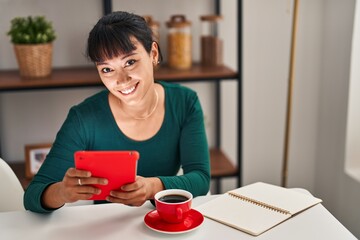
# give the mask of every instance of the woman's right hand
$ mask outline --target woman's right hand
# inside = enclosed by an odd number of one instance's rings
[[[108,180],[104,178],[92,177],[90,172],[85,170],[81,170],[74,168],[69,168],[66,172],[62,181],[51,185],[46,189],[43,195],[42,199],[42,203],[44,207],[51,208],[58,208],[67,203],[71,203],[80,200],[86,200],[90,198],[95,194],[100,194],[101,190],[92,185],[108,185]]]

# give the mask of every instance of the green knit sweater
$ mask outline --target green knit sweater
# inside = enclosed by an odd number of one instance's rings
[[[137,150],[140,154],[138,165],[137,174],[144,177],[159,177],[163,183],[166,189],[177,188],[188,190],[195,196],[207,194],[209,189],[210,179],[209,153],[203,118],[203,112],[197,94],[192,90],[178,84],[162,82],[158,82],[165,88],[165,116],[160,130],[150,139],[143,141],[134,141],[125,136],[118,127],[111,112],[108,101],[108,90],[104,90],[88,98],[78,105],[71,108],[65,121],[57,134],[54,144],[45,161],[25,192],[24,199],[25,208],[32,211],[46,213],[54,210],[44,208],[41,203],[41,196],[45,189],[51,184],[62,180],[67,169],[74,166],[74,152],[78,150]],[[184,175],[176,177],[179,167],[183,167]]]

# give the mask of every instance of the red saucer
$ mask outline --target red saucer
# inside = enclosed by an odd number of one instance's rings
[[[197,228],[201,225],[204,220],[204,219],[203,215],[199,212],[193,209],[192,209],[182,223],[169,223],[162,220],[159,215],[156,209],[146,214],[144,218],[144,223],[145,221],[146,226],[155,231],[165,233],[172,234],[176,234],[183,233],[195,230]]]

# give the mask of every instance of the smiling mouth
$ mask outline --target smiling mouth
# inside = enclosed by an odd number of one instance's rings
[[[139,83],[136,83],[136,84],[132,86],[125,89],[117,89],[117,92],[118,90],[121,94],[125,95],[128,95],[134,92],[137,87]]]

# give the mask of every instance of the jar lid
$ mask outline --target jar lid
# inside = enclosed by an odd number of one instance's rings
[[[215,21],[222,20],[223,18],[223,16],[219,15],[203,15],[205,16],[200,16],[201,21]]]
[[[187,21],[185,15],[173,15],[170,20],[166,23],[169,28],[176,28],[187,27],[191,25],[191,22]]]
[[[143,17],[148,25],[151,26],[158,26],[160,25],[159,22],[153,20],[152,16],[148,15],[147,15],[143,16]]]

